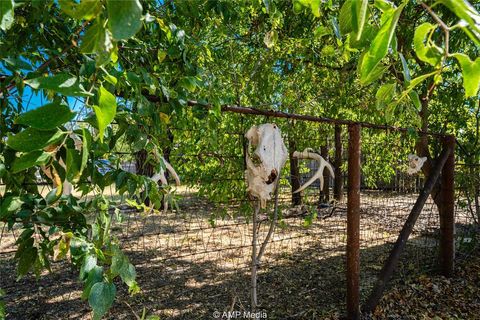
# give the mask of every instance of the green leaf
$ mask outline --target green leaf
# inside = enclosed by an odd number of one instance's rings
[[[392,101],[395,94],[396,88],[396,84],[394,83],[386,83],[381,86],[377,91],[376,96],[376,102],[377,108],[382,108],[384,107]]]
[[[409,92],[409,96],[417,111],[420,111],[422,107],[421,104],[420,98],[418,94],[415,90],[413,90]]]
[[[418,77],[413,79],[405,90],[403,91],[398,99],[390,104],[389,107],[396,108],[396,106],[408,96],[410,96],[410,92],[418,85],[428,78],[430,77],[438,74],[438,70],[430,73],[422,75]]]
[[[111,36],[108,30],[103,26],[103,20],[97,19],[94,24],[90,26],[87,30],[85,34],[82,38],[82,42],[80,48],[82,53],[88,54],[95,53],[107,55],[114,47],[112,41]]]
[[[295,14],[297,14],[303,11],[304,9],[303,5],[297,0],[293,0],[293,10]]]
[[[0,3],[0,15],[1,19],[0,24],[0,29],[4,31],[8,30],[12,25],[14,21],[14,1],[12,0],[1,0]]]
[[[463,80],[463,84],[465,89],[465,94],[467,98],[470,97],[476,96],[478,92],[480,84],[480,56],[475,61],[471,61],[467,55],[460,53],[456,53],[452,55],[456,58],[460,65],[462,69]]]
[[[369,73],[367,77],[364,81],[366,83],[370,83],[377,80],[381,78],[384,73],[388,68],[388,67],[381,64],[379,64]],[[359,62],[357,65],[357,73],[361,73],[361,69],[363,61],[367,55],[368,53],[369,52],[364,52],[360,57]]]
[[[118,80],[116,77],[109,74],[106,74],[104,77],[105,80],[114,86],[117,84]]]
[[[63,183],[54,188],[50,191],[49,191],[45,197],[45,200],[48,206],[54,203],[59,200],[62,195],[63,189]]]
[[[434,75],[439,74],[437,73],[439,72],[435,71],[433,72],[419,76],[419,77],[413,79],[410,84],[407,88],[407,90],[409,89],[411,90],[422,82],[426,79]]]
[[[439,0],[438,3],[441,3],[454,12],[457,17],[461,19],[462,24],[462,28],[473,41],[478,45],[480,45],[480,15],[476,9],[466,0],[461,1],[457,0]]]
[[[321,16],[320,6],[321,2],[321,0],[311,0],[310,3],[311,10],[313,15],[318,18]]]
[[[131,287],[137,284],[136,283],[135,279],[136,277],[136,272],[135,268],[132,264],[128,262],[124,268],[123,268],[121,273],[120,274],[121,277],[124,282],[130,287]]]
[[[139,0],[125,0],[121,1],[115,0],[107,0],[108,20],[108,24],[113,36],[117,40],[125,40],[132,37],[138,32],[142,25],[142,6]]]
[[[399,53],[400,58],[401,60],[403,71],[404,79],[407,84],[411,81],[411,77],[409,68],[406,60],[403,54],[401,53]]]
[[[352,20],[353,30],[356,34],[356,40],[358,41],[361,39],[362,33],[367,19],[368,0],[352,0],[351,10],[352,12]]]
[[[101,1],[97,0],[81,0],[81,2],[77,3],[73,0],[59,0],[59,3],[62,10],[64,12],[68,15],[77,20],[85,19],[86,20],[90,20],[96,17],[100,12],[102,8]]]
[[[80,269],[80,279],[82,280],[86,278],[88,274],[97,264],[97,259],[96,255],[92,254],[93,253],[89,253],[85,255],[83,262]]]
[[[115,276],[120,274],[123,267],[125,263],[129,263],[126,261],[125,256],[121,250],[117,247],[114,247],[113,252],[111,268],[111,273]]]
[[[102,86],[101,86],[99,90],[99,102],[98,106],[94,105],[93,108],[95,112],[97,120],[100,141],[103,142],[104,132],[106,128],[114,119],[116,114],[117,104],[115,96],[108,91]]]
[[[72,183],[76,183],[80,177],[80,170],[82,159],[80,154],[77,150],[73,149],[67,149],[66,166],[66,178],[68,181]]]
[[[194,92],[197,86],[197,83],[194,77],[183,77],[181,80],[180,78],[179,85],[182,87],[186,89],[190,92]]]
[[[160,50],[160,48],[157,52],[157,58],[159,63],[162,63],[166,57],[167,56],[167,52],[163,50]]]
[[[353,31],[353,27],[352,23],[353,19],[352,14],[352,0],[346,0],[342,6],[340,10],[339,19],[339,26],[341,33],[345,34],[349,33]]]
[[[392,121],[395,113],[396,108],[398,104],[399,103],[393,102],[386,106],[384,113],[385,119],[386,122],[389,123]]]
[[[33,70],[32,65],[19,58],[9,58],[7,57],[2,59],[8,66],[10,66],[15,69],[24,69],[30,71],[32,71]]]
[[[6,165],[5,167],[4,163],[0,162],[0,179],[6,176],[7,172]]]
[[[29,152],[36,150],[42,149],[48,146],[56,143],[61,140],[65,133],[59,130],[51,130],[47,131],[43,130],[39,130],[31,128],[28,128],[14,135],[10,133],[8,135],[7,145],[13,149],[18,151]]]
[[[7,197],[2,199],[1,205],[0,208],[0,219],[4,219],[12,213],[15,212],[20,209],[24,202],[18,197],[15,197],[9,196]]]
[[[113,283],[97,282],[92,287],[88,298],[89,304],[93,310],[93,319],[96,320],[101,319],[103,315],[107,313],[114,301],[116,293],[116,288]]]
[[[335,47],[332,45],[326,45],[322,48],[321,52],[321,55],[330,57],[335,55],[336,54]]]
[[[31,247],[26,247],[21,253],[18,263],[17,268],[17,273],[19,277],[20,278],[28,273],[28,272],[32,267],[34,263],[37,258],[37,247],[33,247],[29,246]]]
[[[78,81],[77,77],[64,73],[63,73],[52,76],[46,77],[41,77],[33,79],[25,80],[25,83],[34,89],[43,89],[52,90],[58,93],[68,96],[92,96],[92,93],[86,92],[82,85]]]
[[[374,3],[374,5],[375,7],[383,12],[388,11],[394,9],[394,4],[388,0],[375,0]]]
[[[50,153],[41,150],[37,150],[25,154],[18,158],[13,162],[12,168],[12,172],[15,173],[19,172],[37,165],[42,165],[46,164],[51,157]]]
[[[43,130],[51,130],[73,119],[75,113],[70,110],[68,106],[61,104],[51,103],[32,110],[22,114],[17,118],[14,123],[26,125],[36,129]]]
[[[429,23],[423,23],[415,29],[414,40],[414,48],[417,55],[419,59],[433,66],[436,66],[440,64],[443,54],[443,50],[439,47],[434,44],[430,39],[430,35],[434,32],[437,26]]]
[[[82,156],[80,170],[79,174],[81,175],[87,164],[89,155],[90,148],[92,140],[91,134],[90,133],[86,128],[82,128]]]
[[[264,42],[267,47],[267,48],[271,48],[275,45],[278,40],[278,34],[275,30],[271,30],[265,34],[264,41]]]
[[[132,291],[138,290],[138,286],[135,280],[136,274],[135,268],[129,261],[126,255],[116,246],[113,250],[113,254],[111,267],[111,271],[112,275],[117,276],[115,275],[120,275],[121,279],[127,284]]]
[[[366,24],[362,33],[360,40],[356,41],[357,35],[353,32],[349,34],[350,47],[355,48],[362,48],[362,49],[370,45],[370,44],[376,35],[378,31],[376,28],[369,24]]]
[[[94,266],[94,268],[88,272],[88,274],[87,278],[85,282],[85,286],[81,297],[84,301],[85,300],[89,297],[92,287],[97,283],[102,282],[103,278],[103,268],[99,266]]]
[[[371,73],[375,71],[382,60],[386,55],[392,39],[401,13],[407,2],[403,2],[397,9],[384,12],[382,15],[382,20],[385,21],[382,25],[379,31],[375,37],[369,49],[363,58],[360,70],[360,80],[363,84],[367,84],[373,81]]]
[[[315,29],[314,34],[315,37],[320,39],[321,38],[324,36],[329,35],[331,34],[330,29],[322,25],[321,25]]]
[[[480,33],[476,31],[471,29],[470,26],[463,21],[461,21],[458,25],[477,46],[480,46]]]

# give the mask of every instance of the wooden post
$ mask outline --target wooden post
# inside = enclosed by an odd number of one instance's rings
[[[347,211],[347,266],[346,270],[347,288],[347,318],[353,320],[360,319],[360,310],[359,303],[360,289],[359,284],[360,262],[360,241],[359,237],[360,233],[360,176],[361,172],[360,161],[360,125],[353,124],[348,127],[349,133],[348,158],[348,188]]]
[[[428,177],[423,189],[416,201],[406,221],[389,256],[382,269],[375,285],[363,309],[366,312],[371,312],[374,310],[381,298],[386,285],[394,271],[398,263],[401,254],[413,229],[416,221],[422,210],[425,203],[433,189],[447,160],[447,159],[452,151],[450,147],[445,147],[436,162],[435,166]]]
[[[454,267],[455,248],[454,231],[454,203],[455,199],[454,188],[454,176],[455,160],[454,151],[456,142],[454,136],[448,136],[443,140],[444,148],[449,148],[451,152],[447,159],[442,171],[441,188],[442,203],[440,213],[440,257],[439,261],[442,274],[447,277],[452,276]]]
[[[339,202],[343,199],[343,179],[341,167],[342,165],[342,139],[341,141],[342,127],[339,125],[335,125],[335,162],[334,171],[335,175],[334,182],[334,199]]]
[[[330,199],[330,194],[329,190],[330,182],[330,174],[328,170],[324,170],[323,175],[324,181],[323,190],[320,190],[320,204],[323,203],[329,203]],[[321,147],[321,155],[324,159],[328,161],[328,146],[327,144]]]

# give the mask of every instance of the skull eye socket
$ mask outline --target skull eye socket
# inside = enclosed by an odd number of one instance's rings
[[[254,149],[249,149],[247,152],[247,156],[250,158],[254,165],[258,167],[262,162],[259,156],[256,154]]]

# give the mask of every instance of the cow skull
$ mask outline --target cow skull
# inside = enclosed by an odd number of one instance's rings
[[[418,173],[421,169],[423,165],[427,159],[427,157],[420,157],[416,155],[412,154],[409,154],[408,157],[409,164],[408,165],[407,173],[412,175]]]
[[[293,154],[293,158],[304,159],[312,159],[318,161],[319,167],[316,173],[302,186],[293,193],[301,192],[315,181],[316,179],[320,179],[320,188],[322,191],[324,183],[323,172],[326,167],[329,172],[331,176],[334,177],[334,173],[333,166],[321,156],[317,153],[315,153],[311,148],[307,148],[302,152],[295,151]]]
[[[253,157],[256,163],[246,154],[246,162],[247,170],[245,171],[247,183],[247,192],[259,199],[261,208],[266,208],[266,201],[271,199],[271,194],[275,189],[281,171],[286,161],[288,154],[287,150],[282,138],[280,130],[276,124],[263,124],[258,126],[254,126],[249,129],[245,135],[249,142],[249,146],[254,147]]]

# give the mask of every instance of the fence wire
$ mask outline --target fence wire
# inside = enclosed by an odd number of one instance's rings
[[[120,286],[118,299],[108,316],[113,319],[129,319],[134,312],[141,314],[142,308],[168,319],[209,319],[214,311],[249,310],[249,269],[251,260],[252,234],[251,216],[253,203],[245,194],[243,134],[254,122],[274,122],[269,118],[226,115],[231,121],[220,122],[218,132],[205,129],[200,122],[190,121],[189,128],[171,128],[174,139],[170,146],[169,161],[181,177],[183,184],[174,191],[178,206],[164,212],[140,212],[125,205],[125,198],[117,194],[114,186],[107,187],[104,193],[118,209],[114,216],[113,230],[137,270],[138,281],[143,293],[129,298],[125,288]],[[303,185],[317,168],[315,162],[301,161],[298,176],[291,175],[289,162],[283,170],[279,193],[280,217],[262,262],[259,277],[259,307],[267,311],[269,318],[319,318],[342,314],[345,309],[346,193],[348,131],[343,130],[340,142],[344,148],[341,157],[343,200],[335,200],[333,194],[334,179],[326,176],[327,189],[321,190],[318,182],[306,189],[301,198],[302,205],[292,206],[291,181],[297,177]],[[406,175],[408,153],[414,153],[415,137],[408,134],[363,128],[362,132],[361,159],[362,172],[361,187],[361,298],[366,298],[423,186],[423,174]],[[12,258],[18,231],[3,233],[0,242],[1,276],[0,287],[7,291],[6,301],[12,320],[40,317],[51,319],[62,313],[62,318],[87,318],[88,306],[79,300],[81,292],[75,271],[65,271],[63,262],[54,263],[53,272],[35,282],[32,276],[15,283]],[[410,273],[430,271],[437,269],[439,225],[438,210],[431,196],[422,212],[408,243],[396,277],[400,279]],[[336,167],[334,126],[275,119],[280,128],[284,128],[285,142],[290,151],[312,148],[321,152]],[[460,255],[477,240],[471,235],[479,216],[478,191],[479,182],[458,190],[456,210],[456,245]],[[136,171],[134,154],[117,149],[111,156],[125,170]],[[267,233],[272,208],[272,203],[260,216],[259,239],[263,239]],[[472,174],[470,167],[462,166],[457,172],[459,181]],[[45,195],[51,188],[47,180],[39,181],[39,191]],[[432,152],[440,144],[431,138]],[[474,168],[477,179],[480,170]]]

